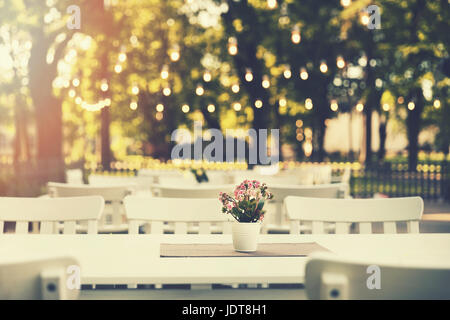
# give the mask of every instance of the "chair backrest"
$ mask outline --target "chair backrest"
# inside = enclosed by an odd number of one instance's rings
[[[38,256],[26,258],[12,259],[6,255],[0,258],[0,300],[60,300],[77,299],[79,294],[78,279],[71,280],[72,274],[76,277],[78,276],[72,268],[77,268],[78,264],[75,259],[66,257],[40,257]]]
[[[234,189],[235,185],[200,185],[191,187],[159,185],[154,185],[152,189],[153,189],[154,193],[159,195],[160,197],[171,198],[211,198],[218,199],[220,192],[230,192]]]
[[[285,205],[288,216],[291,222],[291,233],[298,234],[300,222],[312,222],[312,233],[324,233],[324,222],[329,222],[336,223],[336,233],[349,233],[348,224],[353,223],[359,224],[359,231],[363,234],[368,234],[372,233],[372,222],[383,222],[384,233],[397,233],[397,227],[396,222],[407,222],[408,233],[419,233],[419,221],[422,215],[424,206],[422,198],[418,197],[378,199],[324,199],[297,197],[290,196],[285,198]]]
[[[135,184],[127,183],[128,184],[106,185],[100,185],[96,186],[88,185],[75,185],[62,183],[50,182],[48,184],[48,191],[50,196],[55,197],[74,197],[83,196],[98,195],[103,197],[107,201],[122,201],[125,196],[131,194],[136,186]]]
[[[76,222],[87,222],[88,226],[88,233],[93,234],[97,233],[98,227],[98,221],[104,209],[104,201],[102,197],[98,196],[90,196],[86,197],[66,198],[0,198],[0,234],[3,234],[4,222],[16,222],[15,233],[20,234],[28,234],[29,222],[41,222],[40,231],[41,234],[50,234],[57,233],[57,225],[60,221],[64,223],[63,234],[76,234]]]
[[[66,171],[66,179],[68,183],[73,184],[83,184],[83,171],[80,169],[70,169]]]
[[[102,196],[107,203],[105,212],[101,220],[101,229],[103,230],[105,225],[119,227],[123,222],[124,211],[122,203],[124,197],[128,195],[133,194],[136,190],[136,185],[128,183],[124,184],[95,186],[87,185],[73,185],[60,183],[48,182],[48,192],[51,197],[73,197],[93,195]]]
[[[398,299],[450,299],[450,266],[432,266],[411,264],[381,261],[365,261],[345,258],[327,253],[313,253],[306,264],[305,275],[305,286],[307,295],[309,299]]]
[[[139,225],[143,222],[150,222],[151,228],[149,233],[158,234],[163,233],[163,222],[175,223],[175,234],[186,234],[188,223],[199,223],[199,234],[209,234],[211,229],[211,223],[223,223],[222,233],[231,233],[231,227],[228,216],[221,211],[221,205],[218,199],[190,199],[146,197],[138,196],[127,196],[124,201],[127,217],[129,221],[129,234],[137,234],[139,230]]]

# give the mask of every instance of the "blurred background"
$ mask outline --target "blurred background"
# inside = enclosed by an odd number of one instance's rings
[[[420,195],[426,199],[450,201],[450,138],[449,73],[450,13],[448,0],[331,0],[327,1],[263,0],[40,0],[0,0],[0,196],[34,196],[42,194],[48,181],[66,181],[69,170],[80,169],[85,183],[90,173],[110,175],[135,175],[139,169],[185,170],[195,168],[226,170],[251,167],[245,163],[208,163],[204,161],[171,161],[171,150],[178,141],[170,141],[174,129],[183,128],[193,132],[193,121],[201,121],[203,129],[231,130],[233,139],[245,139],[246,129],[280,129],[280,168],[296,167],[305,162],[327,163],[337,175],[348,167],[351,173],[351,194],[356,197]]]

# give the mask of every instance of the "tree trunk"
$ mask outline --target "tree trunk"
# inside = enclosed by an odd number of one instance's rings
[[[408,163],[409,171],[416,171],[417,166],[418,162],[418,158],[419,144],[418,139],[421,127],[421,115],[423,111],[424,105],[424,101],[422,92],[422,88],[414,88],[411,93],[410,97],[415,97],[415,108],[412,110],[408,110],[408,113],[406,121],[407,125],[407,132],[409,144],[408,145]]]
[[[378,152],[378,160],[379,162],[383,161],[386,153],[386,149],[387,127],[387,117],[383,115],[381,118],[379,129],[380,144]]]

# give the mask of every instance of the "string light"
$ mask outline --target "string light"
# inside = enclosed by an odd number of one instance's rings
[[[239,84],[235,83],[236,84],[233,84],[231,88],[234,93],[238,93],[240,90],[240,88]]]
[[[344,68],[345,66],[345,61],[342,56],[338,56],[336,62],[337,67],[340,69]]]
[[[277,0],[267,0],[267,5],[269,9],[275,9],[277,6]]]
[[[434,100],[433,104],[434,108],[439,109],[441,106],[441,104],[440,100],[436,99],[437,100]]]
[[[240,111],[242,107],[242,105],[238,102],[237,102],[233,104],[233,107],[235,111]]]
[[[279,99],[279,106],[281,107],[285,107],[287,104],[287,100],[283,97]]]
[[[133,101],[130,103],[130,109],[132,110],[136,110],[138,106],[137,102]]]
[[[203,75],[203,80],[206,82],[210,82],[212,80],[212,76],[210,72],[211,71],[206,70]]]
[[[138,95],[140,90],[139,91],[139,87],[136,85],[134,85],[131,90],[132,94],[134,95]]]
[[[114,68],[114,71],[119,74],[120,73],[122,72],[123,68],[120,64],[116,64]]]
[[[164,65],[161,71],[161,78],[164,79],[168,79],[169,75],[169,67],[166,65]]]
[[[341,0],[341,4],[343,7],[347,7],[351,4],[351,0]]]
[[[161,104],[157,104],[156,107],[156,111],[159,112],[163,112],[164,110],[164,105],[160,103]]]
[[[76,97],[75,99],[75,103],[78,105],[80,105],[82,102],[82,98],[80,97]]]
[[[215,111],[215,107],[214,104],[209,104],[207,107],[208,112],[213,113]]]
[[[308,97],[305,101],[305,107],[307,110],[311,110],[313,108],[313,104],[311,99],[309,98]]]
[[[266,89],[270,87],[270,81],[268,76],[266,75],[264,75],[263,78],[262,83],[262,87]]]
[[[171,61],[175,62],[179,60],[180,58],[180,50],[178,45],[174,45],[172,48],[172,51],[170,53],[170,57]]]
[[[106,79],[103,79],[101,82],[101,87],[100,85],[101,91],[105,92],[108,91],[109,87],[109,86]]]
[[[382,109],[386,112],[388,112],[390,109],[390,105],[386,103],[384,105],[383,103]]]
[[[300,119],[299,118],[296,122],[296,126],[299,128],[301,128],[303,125],[303,121]]]
[[[285,69],[283,73],[284,77],[287,79],[291,78],[292,74],[291,70],[289,65],[287,65],[286,64]]]
[[[262,108],[263,104],[263,102],[262,101],[258,99],[258,100],[255,101],[255,107],[259,109],[260,108]]]
[[[74,78],[76,79],[73,79],[72,83],[74,87],[78,87],[80,84],[80,80],[78,78]]]
[[[319,68],[322,73],[326,73],[328,71],[328,67],[325,61],[323,60],[322,60]]]
[[[338,105],[337,101],[335,100],[331,100],[330,109],[334,112],[338,111],[339,106]]]
[[[253,79],[253,75],[251,69],[247,68],[246,70],[245,79],[247,82],[251,82]]]
[[[307,71],[306,68],[302,67],[300,71],[300,78],[303,80],[307,80],[309,76]]]
[[[118,57],[118,60],[123,63],[124,62],[126,61],[127,57],[126,53],[122,52],[121,52]]]
[[[161,112],[157,112],[155,116],[155,117],[157,121],[161,121],[163,118],[163,113]]]
[[[411,102],[408,103],[408,106],[407,106],[410,111],[414,110],[415,108],[415,103],[411,101]]]
[[[196,89],[196,93],[198,96],[202,96],[204,93],[204,89],[202,85],[200,84],[198,84]]]
[[[182,112],[184,113],[188,113],[190,110],[190,109],[189,105],[185,104],[180,108],[182,108]]]
[[[229,54],[234,56],[235,55],[238,53],[238,43],[236,38],[234,37],[230,37],[228,40],[228,50]]]
[[[74,89],[70,89],[72,90],[69,90],[68,95],[69,93],[69,97],[74,98],[76,94],[76,93]]]
[[[397,101],[399,104],[403,104],[404,103],[404,99],[401,95],[400,97],[398,97]]]
[[[369,16],[367,12],[365,12],[361,13],[361,15],[360,20],[362,24],[366,26],[367,24],[368,26],[369,20]]]
[[[102,100],[104,101],[104,105],[107,106],[111,106],[111,99],[109,98],[104,99],[106,100]]]
[[[356,105],[356,109],[358,112],[362,112],[364,109],[364,105],[360,102]]]
[[[295,25],[292,30],[291,33],[291,41],[295,44],[299,44],[301,40],[301,38],[300,29],[298,25]]]
[[[163,91],[163,95],[166,96],[170,96],[171,94],[171,89],[168,87],[164,87]]]

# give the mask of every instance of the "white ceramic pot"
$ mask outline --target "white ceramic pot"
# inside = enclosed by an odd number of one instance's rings
[[[242,223],[235,221],[232,225],[232,232],[233,246],[236,251],[243,252],[252,252],[256,251],[258,243],[258,239],[260,232],[261,226],[261,222],[251,223]]]

